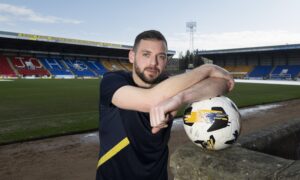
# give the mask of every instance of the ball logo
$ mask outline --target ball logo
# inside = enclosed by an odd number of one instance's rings
[[[228,116],[225,112],[222,107],[212,107],[212,109],[210,110],[203,110],[193,111],[189,114],[190,113],[186,113],[184,117],[184,123],[188,125],[192,125],[194,123],[198,121],[205,121],[206,123],[210,123],[213,125],[207,130],[208,132],[212,131],[227,127],[225,126],[228,126]]]

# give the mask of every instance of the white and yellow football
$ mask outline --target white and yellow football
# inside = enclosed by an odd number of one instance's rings
[[[201,101],[192,103],[189,107],[186,108],[183,116],[185,132],[193,143],[205,149],[212,150],[218,150],[226,148],[230,146],[235,143],[240,133],[241,123],[241,117],[238,109],[234,102],[228,98],[223,96],[216,97]]]

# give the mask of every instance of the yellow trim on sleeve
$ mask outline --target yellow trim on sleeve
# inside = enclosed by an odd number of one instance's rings
[[[105,154],[99,159],[97,167],[98,168],[104,163],[115,155],[124,148],[130,143],[128,138],[126,137],[117,144],[112,148]]]

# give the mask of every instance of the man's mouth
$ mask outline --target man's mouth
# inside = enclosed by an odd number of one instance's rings
[[[155,68],[146,68],[145,70],[153,74],[155,74],[159,72],[159,69]]]

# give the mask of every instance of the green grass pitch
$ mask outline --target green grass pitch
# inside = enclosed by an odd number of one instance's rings
[[[0,143],[38,138],[39,137],[47,137],[55,135],[65,134],[84,131],[94,129],[96,129],[98,125],[98,110],[99,88],[99,79],[94,80],[18,80],[10,82],[0,82],[0,92],[1,96],[0,105]]]
[[[90,80],[17,80],[9,82],[0,82],[0,144],[4,144],[12,142],[60,135],[94,130],[98,128],[98,111],[99,89],[99,79],[92,79]],[[241,83],[237,83],[235,88],[228,96],[240,107],[255,105],[300,98],[300,86],[276,85],[249,84]],[[181,110],[178,115],[182,114]]]

